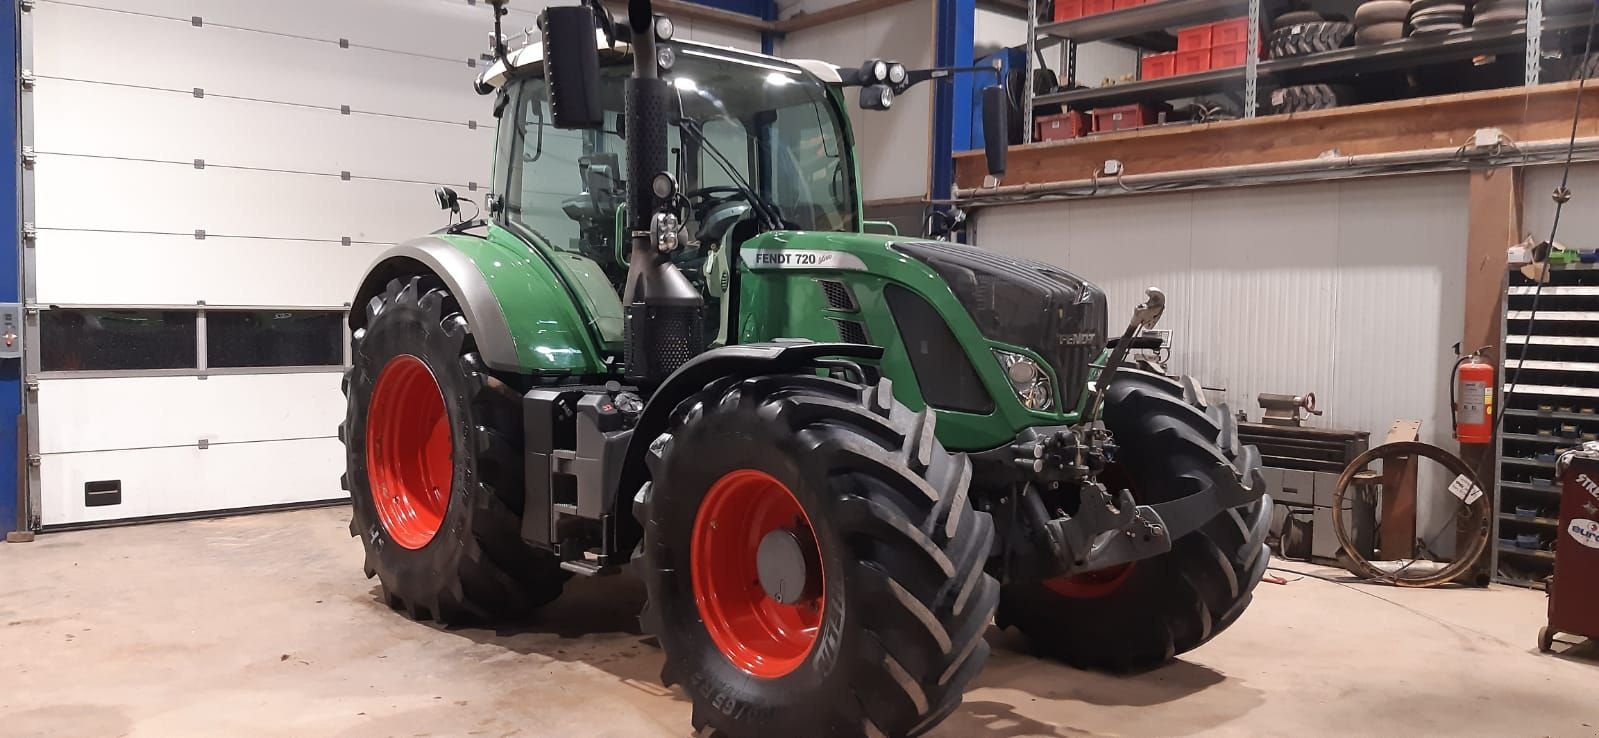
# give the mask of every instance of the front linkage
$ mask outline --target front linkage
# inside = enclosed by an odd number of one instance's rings
[[[1152,286],[1099,370],[1084,416],[1085,422],[1076,426],[1028,428],[1007,451],[1014,455],[1012,462],[1028,478],[1020,495],[1021,512],[1046,556],[1045,564],[1029,574],[1047,577],[1085,574],[1157,556],[1172,551],[1173,542],[1200,528],[1222,511],[1259,500],[1261,489],[1219,482],[1177,499],[1155,504],[1137,504],[1130,489],[1108,490],[1098,477],[1115,460],[1117,446],[1111,433],[1100,419],[1106,396],[1137,336],[1157,323],[1165,308],[1165,295]],[[1076,513],[1051,515],[1038,492],[1042,488],[1077,488]],[[1216,467],[1213,474],[1233,475],[1231,467]]]

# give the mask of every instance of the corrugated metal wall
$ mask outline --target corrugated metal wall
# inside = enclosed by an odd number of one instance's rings
[[[1567,185],[1572,192],[1572,199],[1563,210],[1557,240],[1571,248],[1586,249],[1599,248],[1599,164],[1573,165]],[[1560,183],[1563,167],[1552,165],[1526,169],[1523,181],[1523,230],[1541,241],[1549,236],[1555,205],[1550,196]]]
[[[1146,286],[1160,286],[1169,298],[1161,327],[1174,330],[1172,369],[1224,389],[1226,401],[1258,418],[1257,394],[1315,392],[1326,414],[1313,425],[1371,431],[1378,444],[1395,418],[1422,419],[1422,440],[1451,448],[1447,376],[1454,359],[1450,346],[1460,339],[1467,218],[1467,175],[1445,174],[1018,205],[980,210],[975,217],[978,245],[1062,266],[1095,281],[1108,293],[1112,333],[1119,333]],[[1421,510],[1421,531],[1430,537],[1450,507],[1442,499]],[[1452,551],[1451,536],[1438,547]]]

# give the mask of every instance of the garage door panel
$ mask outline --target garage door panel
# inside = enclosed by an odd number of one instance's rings
[[[140,158],[184,162],[202,159],[211,164],[336,173],[347,170],[357,175],[414,180],[486,184],[491,167],[494,142],[491,112],[484,99],[479,129],[397,118],[341,115],[334,111],[209,97],[197,100],[193,95],[43,79],[34,87],[35,116],[50,123],[36,129],[34,147],[39,152]]]
[[[334,107],[348,105],[356,109],[464,121],[461,112],[488,108],[472,88],[478,68],[436,60],[357,49],[287,37],[214,28],[197,28],[167,20],[41,3],[35,23],[35,73],[42,75],[179,89],[204,88],[207,92]],[[106,65],[107,49],[117,49],[115,65]]]
[[[45,454],[41,461],[43,525],[54,526],[186,513],[198,510],[220,510],[347,498],[338,481],[344,469],[343,447],[335,438],[215,445],[203,450],[193,446],[74,454]],[[120,483],[121,504],[91,507],[85,504],[85,485],[92,482]]]
[[[201,15],[206,24],[235,26],[319,38],[348,38],[354,43],[462,59],[486,49],[486,35],[493,22],[486,3],[470,4],[464,0],[275,0],[266,3],[259,0],[95,0],[94,4],[104,7],[186,19]],[[532,0],[518,0],[516,8],[531,8],[543,5]]]
[[[40,193],[63,193],[56,196],[41,195],[36,205],[36,223],[40,229],[91,229],[191,234],[198,229],[221,235],[338,241],[345,236],[357,241],[394,243],[440,228],[447,221],[432,199],[433,184],[363,180],[341,181],[340,177],[179,166],[171,164],[40,155],[34,178]]]
[[[202,379],[195,377],[44,378],[39,381],[39,448],[45,454],[192,445],[203,439],[215,445],[292,438],[335,437],[345,412],[339,371],[294,374],[218,375]]]
[[[389,246],[276,240],[208,238],[203,240],[182,236],[66,231],[41,232],[34,250],[38,273],[35,302],[47,304],[190,305],[202,302],[213,305],[310,306],[342,306],[351,300],[361,275]]]

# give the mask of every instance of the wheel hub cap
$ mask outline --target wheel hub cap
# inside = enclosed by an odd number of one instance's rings
[[[728,473],[713,483],[702,501],[694,523],[691,550],[691,576],[697,608],[710,639],[730,662],[753,677],[776,678],[792,672],[804,662],[814,645],[825,607],[825,577],[822,572],[820,549],[805,510],[786,485],[762,471],[743,469]]]
[[[370,401],[366,430],[366,457],[369,486],[378,517],[390,539],[407,550],[426,547],[441,527],[451,493],[453,470],[453,452],[450,425],[442,393],[431,370],[416,356],[402,355],[391,359],[381,370]]]

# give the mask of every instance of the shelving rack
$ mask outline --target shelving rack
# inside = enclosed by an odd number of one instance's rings
[[[1560,486],[1553,478],[1555,454],[1576,444],[1599,437],[1599,264],[1570,264],[1554,268],[1540,293],[1535,282],[1513,268],[1508,274],[1504,318],[1503,385],[1504,417],[1499,442],[1500,475],[1493,561],[1496,582],[1540,588],[1554,566],[1552,544],[1558,533]],[[1509,542],[1519,535],[1537,536],[1538,548],[1523,548]]]
[[[1027,59],[1029,80],[1040,50],[1058,44],[1065,44],[1065,73],[1063,91],[1035,96],[1031,84],[1024,85],[1023,142],[1032,143],[1034,111],[1038,105],[1059,103],[1081,109],[1134,102],[1170,100],[1243,88],[1243,117],[1252,118],[1258,114],[1261,87],[1319,82],[1355,74],[1383,71],[1498,54],[1521,53],[1524,58],[1524,85],[1538,84],[1543,35],[1584,27],[1589,14],[1543,17],[1542,0],[1527,0],[1528,19],[1515,24],[1466,29],[1436,36],[1408,37],[1383,44],[1348,47],[1320,53],[1261,61],[1250,55],[1245,66],[1099,87],[1074,90],[1076,49],[1079,44],[1097,41],[1116,41],[1145,50],[1162,51],[1176,48],[1170,29],[1234,17],[1246,11],[1250,22],[1249,48],[1259,48],[1264,0],[1170,0],[1058,22],[1038,23],[1039,0],[1029,0]]]

